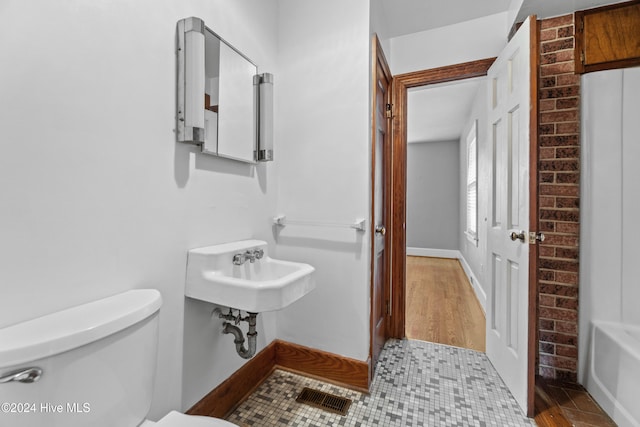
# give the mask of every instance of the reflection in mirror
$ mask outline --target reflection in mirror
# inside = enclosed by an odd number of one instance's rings
[[[210,79],[212,88],[217,84],[219,86],[211,92],[218,94],[217,129],[217,155],[234,159],[253,162],[255,149],[256,103],[253,80],[257,72],[257,67],[224,42],[218,42],[219,52],[218,58],[219,73],[217,77]],[[208,138],[205,131],[205,145],[202,152],[206,152]],[[207,44],[206,57],[209,53],[209,49]]]
[[[253,81],[254,77],[257,73],[257,68],[253,63],[222,40],[213,31],[205,27],[205,140],[201,150],[205,153],[247,162],[254,162],[256,114],[256,102]]]
[[[217,154],[218,148],[218,117],[219,95],[219,66],[220,40],[211,32],[205,29],[205,101],[204,105],[205,131],[205,140],[202,148],[203,152]]]

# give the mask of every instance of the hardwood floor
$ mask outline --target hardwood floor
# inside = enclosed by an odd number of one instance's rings
[[[408,256],[407,261],[406,334],[408,338],[450,345],[485,352],[485,316],[470,284],[458,260],[454,259]]]

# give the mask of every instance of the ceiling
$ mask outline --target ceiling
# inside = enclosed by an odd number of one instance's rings
[[[516,5],[519,1],[523,2],[516,21],[522,21],[527,15],[536,14],[539,19],[566,14],[578,10],[588,9],[605,4],[615,3],[626,0],[446,0],[380,0],[386,33],[386,37],[391,38],[463,22],[502,12],[507,12],[512,1]]]
[[[450,25],[502,12],[507,12],[511,3],[523,2],[515,21],[522,21],[528,15],[536,14],[539,19],[556,16],[626,0],[446,0],[380,0],[384,17],[386,36],[390,38]],[[420,88],[409,94],[410,107],[408,113],[408,142],[442,141],[459,139],[471,108],[471,104],[480,82],[450,84]]]
[[[589,9],[607,4],[619,3],[627,0],[525,0],[518,14],[516,21],[523,21],[527,16],[535,14],[540,19],[567,14],[575,11]]]
[[[458,140],[465,125],[470,116],[472,104],[477,92],[485,78],[475,78],[449,83],[408,89],[407,138],[408,143],[430,142]]]
[[[509,6],[510,0],[449,0],[445,1],[439,0],[381,0],[387,32],[386,36],[390,38],[458,23],[506,11]]]

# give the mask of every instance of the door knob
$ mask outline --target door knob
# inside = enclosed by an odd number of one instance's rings
[[[384,236],[386,233],[386,229],[384,226],[380,225],[379,225],[375,227],[375,232],[376,234]]]
[[[512,232],[511,232],[509,236],[512,241],[520,240],[523,244],[525,241],[525,232],[523,231],[521,231],[518,233],[514,231]]]

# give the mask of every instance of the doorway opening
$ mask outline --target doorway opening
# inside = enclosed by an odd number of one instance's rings
[[[470,262],[477,271],[483,262],[481,256],[483,248],[478,246],[478,170],[485,170],[487,166],[478,167],[478,121],[486,122],[483,116],[487,104],[486,77],[477,77],[457,81],[409,88],[407,92],[407,144],[406,225],[407,247],[406,270],[405,333],[408,338],[455,346],[485,352],[486,325],[483,302],[487,298],[476,280],[475,287]]]
[[[408,89],[460,81],[468,79],[486,76],[489,68],[496,58],[488,58],[481,60],[394,76],[393,81],[393,138],[392,147],[394,159],[405,159],[394,164],[392,171],[392,221],[390,228],[393,239],[393,249],[391,255],[391,264],[402,268],[393,268],[391,274],[394,296],[391,300],[391,311],[396,314],[390,318],[389,335],[398,338],[404,338],[406,329],[406,312],[405,308],[406,294],[405,284],[406,278],[407,238],[405,231],[406,224],[405,217],[407,210],[407,148]]]
[[[406,266],[407,244],[406,227],[407,149],[407,100],[409,88],[462,80],[473,77],[487,76],[487,120],[476,122],[485,125],[486,148],[480,155],[488,157],[489,173],[484,194],[488,204],[482,219],[484,225],[476,227],[487,231],[487,251],[480,274],[486,286],[486,354],[523,410],[533,416],[537,341],[537,292],[538,242],[545,238],[538,230],[538,118],[539,30],[535,16],[530,16],[522,24],[497,57],[393,76],[392,89],[392,185],[390,225],[391,239],[391,276],[388,336],[404,339],[406,323]]]

